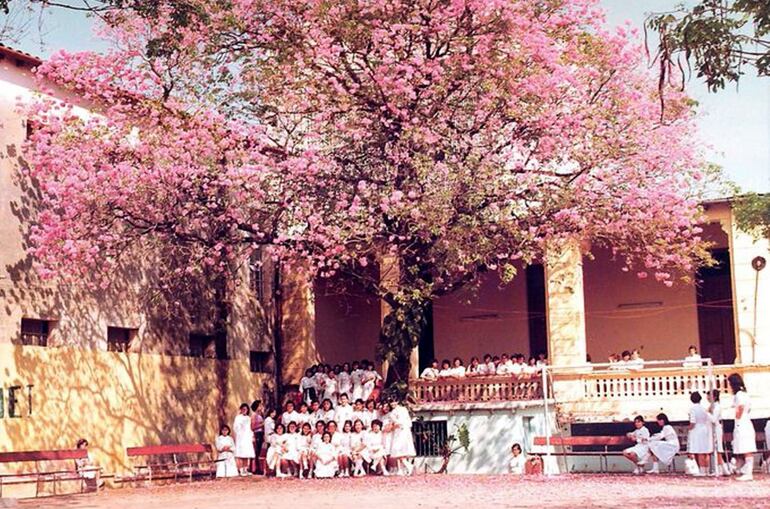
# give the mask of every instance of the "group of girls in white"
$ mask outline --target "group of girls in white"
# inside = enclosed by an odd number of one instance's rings
[[[294,477],[302,478],[359,477],[369,474],[390,475],[411,475],[414,470],[415,449],[411,430],[412,420],[406,407],[396,402],[384,402],[377,405],[375,401],[358,399],[351,405],[346,394],[342,393],[336,406],[327,397],[320,405],[315,400],[309,405],[303,401],[296,408],[293,401],[286,402],[281,415],[274,408],[265,413],[263,425],[267,449],[265,459],[267,467],[279,478]],[[249,461],[257,456],[253,443],[253,434],[248,405],[242,404],[233,424],[234,438],[228,425],[223,425],[215,444],[219,455],[217,477],[247,476]]]
[[[366,360],[332,366],[325,364],[320,364],[310,367],[300,381],[300,390],[302,394],[302,401],[310,405],[312,401],[322,401],[327,399],[336,405],[340,396],[344,394],[354,401],[360,399],[364,401],[371,399],[377,399],[377,389],[381,388],[382,378],[375,368],[374,364]]]
[[[615,353],[612,354],[608,357],[609,369],[616,370],[620,370],[624,369],[633,371],[644,369],[644,361],[639,350],[637,348],[632,350],[625,350],[619,355]]]
[[[528,378],[536,376],[547,362],[545,355],[541,354],[537,357],[530,357],[527,362],[525,355],[516,353],[511,355],[503,354],[499,357],[485,354],[481,362],[478,357],[471,357],[469,365],[465,366],[463,360],[457,357],[450,362],[447,358],[440,363],[435,358],[429,367],[425,368],[420,375],[420,379],[433,380],[445,378],[458,378],[478,376],[511,376],[523,378]]]
[[[714,468],[717,475],[738,475],[737,480],[746,481],[753,479],[753,455],[757,452],[755,431],[750,416],[750,400],[742,377],[738,373],[728,376],[728,385],[733,397],[733,406],[735,410],[735,422],[732,444],[732,453],[736,460],[735,467],[724,461],[723,431],[721,409],[719,402],[720,394],[719,390],[713,390],[708,395],[709,407],[704,406],[700,393],[694,392],[689,396],[692,403],[689,413],[689,427],[687,439],[687,448],[688,458],[685,464],[687,473],[696,476],[706,475],[710,467],[710,458],[716,449],[717,463]],[[624,456],[635,464],[634,474],[643,474],[645,464],[651,460],[652,468],[646,472],[654,475],[660,473],[660,465],[669,466],[680,449],[679,439],[676,432],[670,424],[667,416],[661,413],[657,417],[657,424],[661,427],[661,431],[651,435],[641,415],[634,419],[635,430],[626,435],[637,444],[623,451]]]

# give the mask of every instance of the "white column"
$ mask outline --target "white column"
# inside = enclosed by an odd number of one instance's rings
[[[545,267],[546,275],[546,292],[547,304],[546,309],[548,336],[549,361],[552,366],[562,366],[581,365],[586,363],[586,336],[582,255],[578,245],[563,247],[560,251],[550,253]]]

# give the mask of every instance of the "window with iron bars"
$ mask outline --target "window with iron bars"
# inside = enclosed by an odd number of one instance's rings
[[[252,350],[249,357],[250,363],[250,371],[254,373],[271,373],[271,352],[257,351]]]
[[[446,442],[448,433],[446,420],[427,421],[421,420],[417,420],[413,422],[412,430],[417,456],[442,456],[442,450]]]
[[[41,346],[48,346],[48,338],[50,330],[50,326],[49,322],[45,320],[22,318],[21,323],[21,334],[20,339],[22,345]]]

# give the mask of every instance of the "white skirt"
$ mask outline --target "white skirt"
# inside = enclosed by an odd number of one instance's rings
[[[735,422],[735,428],[733,432],[733,439],[732,444],[733,450],[733,454],[744,454],[755,453],[757,450],[755,436],[755,431],[750,420],[740,420]]]
[[[715,430],[716,442],[717,452],[722,453],[724,452],[723,433],[723,426],[720,424],[715,425]]]
[[[329,478],[334,477],[338,469],[338,465],[336,461],[332,461],[327,464],[321,463],[319,460],[315,465],[314,473],[316,478]]]
[[[253,439],[254,436],[252,432],[248,434],[239,434],[235,439],[235,449],[234,454],[236,458],[256,458]]]
[[[638,462],[642,463],[646,461],[649,455],[649,448],[648,444],[644,443],[637,443],[637,444],[624,450],[624,452],[628,452],[633,453],[638,457]]]
[[[414,445],[413,438],[411,431],[407,429],[397,429],[393,431],[390,452],[390,456],[393,458],[416,457],[416,453]]]
[[[655,440],[649,442],[649,451],[656,456],[660,462],[668,466],[679,451],[679,445],[671,442]]]
[[[710,425],[703,423],[705,424],[696,424],[688,433],[687,452],[693,454],[709,454],[713,452],[713,439]]]
[[[231,477],[235,477],[239,475],[237,465],[235,459],[231,453],[223,453],[219,459],[223,461],[217,462],[216,473],[217,478]]]

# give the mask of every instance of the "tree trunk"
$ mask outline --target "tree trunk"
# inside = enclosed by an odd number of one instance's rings
[[[408,394],[408,384],[411,365],[411,355],[413,348],[418,346],[424,330],[427,325],[427,302],[417,299],[411,299],[405,302],[397,301],[390,301],[391,310],[383,320],[378,348],[378,353],[381,358],[388,361],[389,365],[385,380],[387,393],[391,396],[402,399]]]

